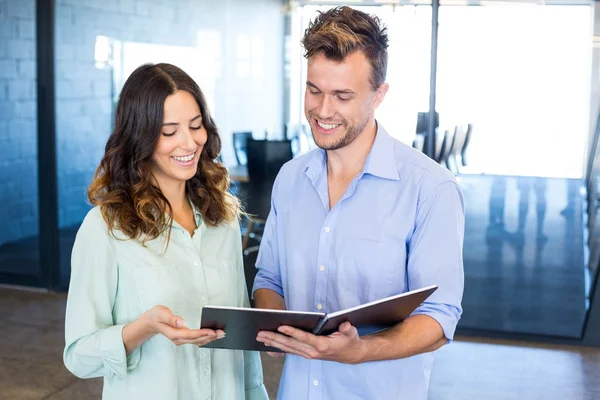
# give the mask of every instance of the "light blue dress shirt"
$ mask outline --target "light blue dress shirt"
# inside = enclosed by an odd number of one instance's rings
[[[203,305],[219,305],[237,307],[249,306],[243,268],[240,229],[238,220],[215,227],[210,227],[203,223],[200,211],[194,208],[197,228],[192,236],[174,220],[167,248],[168,232],[143,244],[138,240],[130,240],[119,230],[112,235],[102,217],[100,210],[97,206],[89,212],[78,232],[72,252],[72,270],[66,311],[64,363],[71,372],[81,378],[104,377],[103,399],[184,400],[268,400],[263,382],[262,367],[258,352],[209,349],[190,344],[178,346],[161,334],[157,334],[127,356],[122,338],[122,328],[156,305],[163,305],[185,320],[189,328],[199,329]]]
[[[318,149],[289,162],[281,169],[273,188],[271,211],[267,221],[257,261],[258,272],[253,291],[263,288],[271,289],[284,297],[287,309],[329,313],[393,295],[435,284],[439,286],[438,290],[416,310],[414,314],[426,314],[439,322],[447,339],[451,340],[462,312],[461,303],[464,281],[462,254],[464,231],[464,207],[462,193],[451,173],[418,151],[394,139],[379,125],[376,138],[362,171],[356,176],[336,205],[329,209],[326,158],[326,152]],[[434,354],[427,353],[404,359],[349,365],[287,355],[277,399],[312,400],[341,399],[365,399],[426,400]]]

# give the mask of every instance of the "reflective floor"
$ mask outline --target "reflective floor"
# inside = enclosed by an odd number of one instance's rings
[[[466,203],[466,230],[464,247],[465,289],[463,304],[464,312],[459,327],[572,337],[580,337],[586,311],[586,299],[582,203],[579,189],[580,181],[567,179],[469,175],[459,177]]]

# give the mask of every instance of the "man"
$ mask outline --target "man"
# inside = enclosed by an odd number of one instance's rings
[[[345,322],[332,336],[320,337],[289,327],[280,327],[280,333],[259,332],[257,340],[288,353],[279,390],[278,399],[426,399],[434,351],[452,339],[460,315],[463,284],[462,248],[464,232],[463,198],[452,174],[422,154],[392,138],[374,118],[374,111],[383,100],[388,89],[385,79],[387,63],[387,34],[378,19],[348,7],[339,7],[320,14],[307,30],[303,42],[308,62],[305,104],[305,113],[318,149],[291,161],[282,168],[273,187],[271,211],[264,232],[257,263],[258,272],[253,290],[257,307],[309,311],[332,312],[437,283],[439,289],[405,321],[386,331],[359,338],[356,328]]]

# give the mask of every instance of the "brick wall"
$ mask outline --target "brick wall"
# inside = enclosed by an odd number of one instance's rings
[[[56,33],[55,37],[56,71],[56,113],[59,213],[59,227],[78,225],[89,208],[86,199],[86,190],[100,159],[111,128],[111,90],[114,74],[110,68],[97,68],[95,61],[95,44],[97,35],[106,36],[121,43],[138,43],[183,47],[197,50],[198,79],[202,88],[211,95],[213,110],[223,141],[223,157],[226,162],[234,163],[230,133],[239,130],[253,130],[259,138],[266,129],[280,131],[283,124],[283,27],[282,0],[124,0],[56,0]],[[36,73],[35,46],[35,0],[0,0],[0,205],[0,220],[8,222],[0,230],[0,244],[38,234]],[[159,61],[174,62],[166,56]],[[212,71],[208,81],[206,71]]]
[[[35,0],[0,0],[0,219],[2,223],[0,231],[0,244],[37,234],[38,230],[37,155],[37,128],[35,38]]]

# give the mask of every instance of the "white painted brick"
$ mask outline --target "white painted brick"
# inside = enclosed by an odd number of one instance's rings
[[[85,87],[85,82],[81,82],[76,80],[56,79],[56,95],[57,99],[83,99],[90,95],[91,90],[81,89]]]
[[[10,81],[8,87],[8,96],[9,100],[30,100],[35,98],[35,87],[33,81],[27,80],[18,80],[14,81]]]
[[[96,96],[110,96],[111,90],[111,82],[107,80],[103,80],[101,81],[97,80],[92,82],[92,91],[95,97]]]
[[[17,78],[18,75],[17,64],[16,60],[12,59],[0,59],[0,79],[5,78],[12,79]]]
[[[85,43],[84,39],[80,33],[75,27],[75,25],[69,24],[61,24],[55,26],[56,38],[56,42],[60,44],[69,44],[80,45]]]
[[[0,21],[0,38],[16,38],[18,34],[18,24],[16,19],[8,18],[2,18]]]
[[[5,160],[3,162],[2,159],[5,154],[5,152],[0,152],[0,201],[2,197],[1,193],[3,187],[10,177],[9,168],[9,162]],[[0,141],[0,145],[4,142]],[[3,208],[1,207],[0,207],[1,210]]]
[[[35,133],[35,125],[33,121],[24,119],[11,119],[8,124],[8,137],[14,140],[18,140],[24,136],[27,137],[32,137]]]
[[[37,117],[37,102],[33,100],[22,100],[24,101],[19,101],[15,103],[15,116],[19,118],[29,118],[33,119]]]
[[[55,8],[55,21],[57,26],[65,24],[68,25],[72,25],[75,23],[74,12],[74,8],[70,6],[62,5]]]
[[[136,12],[136,1],[134,0],[121,0],[119,7],[120,12],[126,14],[135,14]]]
[[[35,80],[37,75],[36,66],[36,61],[30,60],[17,60],[17,66],[18,74],[20,78]]]
[[[37,158],[37,142],[32,140],[20,140],[19,145],[21,157],[28,159],[35,159],[36,156]]]
[[[35,27],[34,20],[30,19],[26,19],[22,20],[18,20],[18,37],[24,39],[34,39],[35,37]]]
[[[63,43],[58,43],[55,48],[56,54],[56,60],[61,61],[68,61],[75,60],[76,56],[76,52],[79,46],[71,44]]]
[[[6,5],[7,15],[10,17],[31,18],[32,20],[35,16],[35,0],[9,0]]]
[[[0,120],[8,120],[14,117],[14,103],[7,100],[3,100],[1,101],[0,102]]]
[[[33,40],[21,39],[9,39],[7,43],[6,56],[10,59],[30,59],[30,60],[35,58],[35,43]]]
[[[6,100],[8,97],[8,85],[7,81],[3,80],[0,80],[0,101]],[[3,117],[1,116],[0,116],[1,119]]]
[[[8,162],[18,158],[17,150],[9,138],[0,138],[0,146],[4,150],[0,152],[0,164]],[[7,168],[2,172],[2,176],[6,178],[10,178],[10,172],[7,163]],[[1,177],[0,181],[3,180]]]
[[[59,127],[64,125],[68,124],[71,117],[80,115],[84,112],[82,104],[80,99],[64,98],[58,99],[56,108],[57,112],[58,119],[57,126],[57,132],[61,132],[64,130]]]

